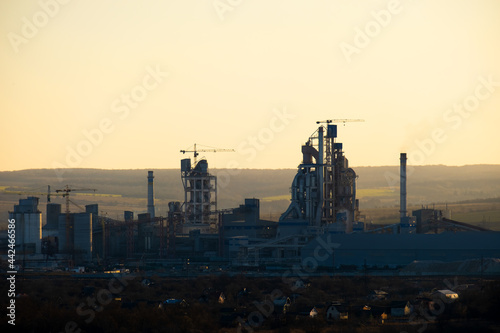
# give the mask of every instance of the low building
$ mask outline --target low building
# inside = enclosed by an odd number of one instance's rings
[[[431,260],[444,262],[461,261],[482,258],[500,258],[500,232],[472,232],[445,232],[438,234],[362,234],[358,233],[346,234],[325,234],[315,237],[304,246],[301,252],[302,261],[314,259],[320,267],[327,267],[347,265],[354,265],[360,267],[384,267],[388,266],[399,267],[408,265],[415,261]]]
[[[458,292],[457,294],[456,292],[449,290],[437,290],[435,294],[440,295],[438,296],[443,296],[447,299],[451,299],[454,300],[459,298]]]
[[[390,313],[392,317],[401,317],[408,316],[412,313],[414,308],[412,304],[408,301],[398,302],[396,301],[391,303],[391,311]]]
[[[222,231],[225,238],[229,238],[241,236],[244,236],[255,239],[270,239],[276,237],[277,222],[260,219],[260,203],[259,199],[251,198],[252,199],[246,198],[244,205],[241,205],[237,208],[232,209],[232,212],[223,214],[222,221]]]

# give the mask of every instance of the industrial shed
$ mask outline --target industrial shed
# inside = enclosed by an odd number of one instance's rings
[[[315,259],[319,266],[330,267],[339,267],[343,265],[370,266],[404,266],[416,261],[432,260],[446,262],[485,258],[500,258],[500,232],[460,232],[454,233],[447,232],[439,234],[362,234],[358,233],[348,234],[326,234],[318,236],[305,245],[301,253],[302,261]]]

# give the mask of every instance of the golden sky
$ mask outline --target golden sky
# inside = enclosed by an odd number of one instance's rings
[[[0,1],[0,107],[1,111],[0,132],[1,170],[74,167],[119,169],[130,168],[179,168],[182,155],[179,151],[195,144],[236,149],[234,153],[205,153],[211,167],[266,168],[295,168],[301,161],[300,147],[315,130],[317,119],[362,119],[366,121],[340,124],[338,141],[342,142],[351,166],[398,165],[400,152],[407,152],[411,164],[500,164],[500,0],[383,1],[325,0],[158,0],[154,1],[48,0]]]

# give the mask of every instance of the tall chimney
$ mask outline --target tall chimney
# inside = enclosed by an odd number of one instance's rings
[[[406,184],[406,176],[407,178],[406,169],[407,160],[406,153],[401,153],[400,156],[400,214],[401,222],[403,222],[403,219],[407,216],[406,195],[407,197]]]
[[[154,196],[154,190],[153,181],[154,177],[153,175],[153,171],[148,171],[148,203],[147,207],[148,213],[149,213],[151,218],[154,218],[155,216]]]

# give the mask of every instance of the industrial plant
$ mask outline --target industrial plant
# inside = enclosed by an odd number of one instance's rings
[[[290,203],[277,222],[261,218],[259,198],[248,198],[238,207],[230,209],[219,209],[217,199],[217,177],[210,173],[208,162],[205,158],[197,160],[199,150],[185,151],[194,153],[194,159],[186,158],[180,161],[180,175],[184,192],[183,200],[168,202],[168,212],[158,212],[155,207],[154,171],[148,171],[143,185],[148,188],[146,213],[134,215],[133,211],[124,211],[122,220],[110,218],[100,213],[98,203],[81,207],[83,212],[73,213],[69,209],[71,193],[95,190],[67,186],[52,193],[65,198],[65,207],[50,201],[51,191],[49,186],[45,223],[39,208],[39,198],[34,196],[20,200],[8,217],[16,220],[16,248],[19,264],[24,268],[44,269],[79,266],[96,267],[107,261],[150,268],[182,268],[191,263],[206,267],[224,267],[230,269],[283,270],[302,265],[320,269],[341,271],[343,267],[375,267],[400,269],[416,262],[451,262],[500,258],[500,233],[452,220],[447,211],[424,208],[410,212],[407,209],[407,190],[406,153],[400,154],[400,223],[385,225],[368,225],[360,212],[360,201],[356,197],[357,173],[349,165],[342,143],[338,141],[336,121],[329,120],[318,123],[317,128],[300,148],[302,159],[292,180]]]

